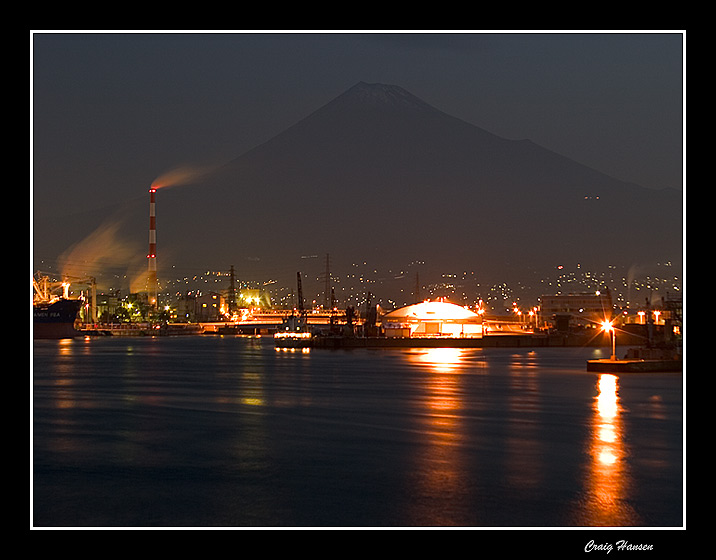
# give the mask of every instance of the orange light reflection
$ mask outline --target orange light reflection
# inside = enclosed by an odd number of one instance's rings
[[[429,348],[419,350],[410,354],[410,359],[418,363],[430,366],[432,370],[438,373],[447,373],[456,370],[462,361],[463,354],[463,350],[458,348]]]
[[[451,496],[459,494],[464,484],[464,469],[461,451],[465,438],[462,410],[464,406],[461,387],[463,380],[462,373],[466,365],[465,350],[453,348],[432,348],[411,351],[408,356],[409,360],[427,369],[422,398],[418,402],[420,407],[418,417],[421,421],[417,429],[426,436],[421,451],[415,458],[414,479],[409,483],[415,486],[414,490],[418,495],[431,496],[430,500],[414,504],[410,511],[403,511],[407,519],[414,519],[415,523],[439,526],[459,525],[464,522],[449,507]]]
[[[598,393],[593,402],[592,438],[590,444],[590,460],[586,483],[586,509],[583,523],[592,526],[625,526],[638,524],[638,517],[632,508],[627,504],[630,481],[628,474],[627,453],[624,442],[623,425],[621,415],[622,411],[618,394],[618,376],[610,374],[601,374],[597,384]]]

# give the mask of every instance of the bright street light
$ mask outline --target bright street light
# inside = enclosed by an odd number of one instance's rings
[[[604,332],[608,332],[611,334],[612,342],[612,349],[611,360],[616,360],[616,330],[611,321],[606,320],[602,322],[602,328]]]

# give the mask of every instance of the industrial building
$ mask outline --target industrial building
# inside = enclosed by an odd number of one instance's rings
[[[576,293],[541,296],[541,314],[544,321],[553,321],[557,330],[567,331],[570,327],[581,326],[592,326],[612,317],[613,309],[612,297],[609,290],[586,293]]]
[[[466,337],[481,337],[483,330],[482,320],[481,316],[464,307],[443,301],[424,301],[424,302],[400,308],[388,313],[382,317],[382,324],[386,337],[436,337],[440,336],[461,338]]]

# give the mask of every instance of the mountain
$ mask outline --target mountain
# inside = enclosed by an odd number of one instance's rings
[[[353,263],[364,263],[400,278],[412,262],[422,262],[420,278],[470,270],[484,283],[520,281],[553,272],[557,265],[579,263],[602,271],[609,265],[625,267],[670,261],[680,268],[682,255],[682,195],[679,191],[657,190],[620,181],[526,140],[508,140],[438,110],[398,86],[360,83],[271,139],[188,185],[160,189],[157,194],[158,270],[173,265],[224,268],[235,264],[240,277],[275,278],[292,287],[296,271],[309,268],[318,275],[324,269],[324,255],[330,252],[333,275],[349,275]],[[146,244],[148,198],[141,197],[130,230]]]
[[[398,86],[360,83],[277,136],[239,157],[206,180],[201,191],[189,188],[166,193],[181,203],[161,212],[176,212],[174,233],[166,217],[162,238],[187,233],[186,223],[196,223],[190,250],[203,252],[216,244],[277,262],[301,255],[329,253],[348,262],[367,260],[395,268],[418,259],[443,270],[474,269],[489,277],[570,262],[626,266],[681,258],[682,202],[680,191],[660,191],[623,182],[525,140],[507,140],[438,110]]]

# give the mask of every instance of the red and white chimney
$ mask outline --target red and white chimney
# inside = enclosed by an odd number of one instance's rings
[[[156,255],[156,227],[155,198],[156,188],[151,187],[149,191],[150,195],[150,215],[149,238],[148,268],[147,289],[149,303],[152,307],[156,307],[157,303],[157,278]]]

